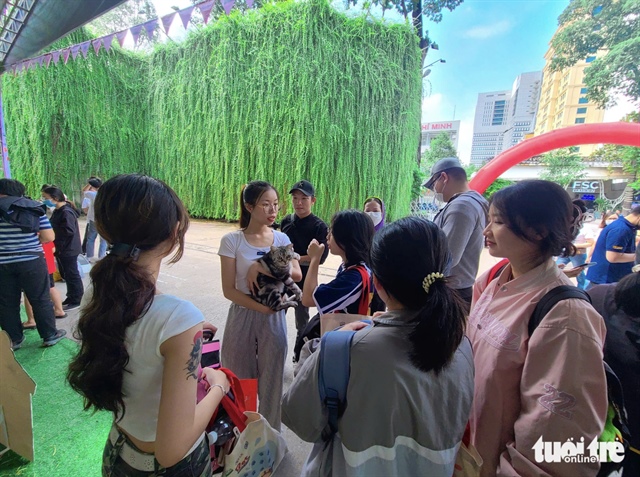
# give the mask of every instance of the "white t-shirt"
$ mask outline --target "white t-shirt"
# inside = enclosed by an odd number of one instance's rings
[[[252,264],[270,250],[270,246],[262,247],[256,247],[248,243],[242,230],[238,230],[227,234],[222,237],[219,250],[218,255],[236,259],[236,289],[249,296],[250,292],[246,282],[248,270]],[[291,243],[289,238],[286,234],[273,230],[274,237],[273,246],[283,246]]]
[[[579,232],[579,233],[574,241],[574,245],[579,245],[584,244],[590,239],[594,239],[594,234],[592,228],[588,226],[584,225],[583,225]]]
[[[94,202],[97,192],[95,191],[84,191],[84,197],[81,206],[82,209],[88,208],[87,213],[87,220],[91,221],[95,221]]]
[[[191,303],[171,295],[156,295],[148,312],[126,329],[126,345],[129,356],[129,362],[123,375],[123,393],[126,412],[118,425],[133,437],[146,442],[155,441],[159,409],[164,363],[164,358],[160,353],[160,345],[165,341],[204,321],[203,314]]]

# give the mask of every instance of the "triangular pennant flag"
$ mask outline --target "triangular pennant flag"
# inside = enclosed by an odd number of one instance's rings
[[[102,43],[102,38],[98,38],[98,39],[92,41],[93,48],[96,55],[97,56],[101,47]]]
[[[34,60],[30,60],[29,59],[28,64],[27,68],[29,69],[31,69],[35,68],[36,64]]]
[[[137,46],[139,37],[143,27],[143,25],[135,25],[129,29],[133,38],[134,44],[134,46]]]
[[[42,67],[44,60],[44,56],[41,56],[36,59],[36,60],[39,66]]]
[[[46,54],[45,57],[44,61],[47,68],[48,68],[51,62],[52,58],[52,54]]]
[[[190,21],[195,6],[192,6],[178,12],[179,15],[182,21],[184,28],[187,29],[189,21]]]
[[[207,1],[197,5],[203,17],[205,25],[206,24],[207,24],[210,14],[214,4],[214,0],[211,0]]]
[[[23,67],[23,63],[21,62],[22,63],[18,63],[16,67],[16,72],[19,73],[22,71]]]
[[[70,47],[72,59],[74,59],[75,60],[80,50],[80,45],[78,44],[74,45],[73,45]]]
[[[51,53],[54,65],[55,64],[57,64],[59,60],[61,53],[60,49],[56,51],[54,51]]]
[[[246,0],[246,5],[248,10],[249,9],[253,8],[254,4],[254,0]]]
[[[67,64],[69,57],[70,53],[70,49],[68,48],[64,48],[66,49],[62,50],[62,56],[64,60],[64,64]]]
[[[91,42],[90,41],[86,41],[82,43],[79,46],[80,51],[85,59],[86,59],[90,45]]]
[[[226,14],[229,15],[231,10],[233,7],[235,3],[235,0],[222,0],[222,5],[224,9]]]
[[[143,24],[143,26],[146,32],[147,38],[150,40],[154,39],[153,38],[154,33],[158,25],[158,21],[157,19],[153,19],[149,21],[148,21]]]
[[[123,44],[125,40],[128,30],[124,30],[116,33],[116,37],[121,47],[123,47]]]
[[[112,39],[113,41],[114,34],[111,34],[104,37],[103,38],[103,46],[107,52],[109,52],[111,48],[112,44]]]
[[[177,12],[174,12],[161,18],[163,27],[166,34],[170,33],[169,32],[170,27],[175,17],[176,13]]]

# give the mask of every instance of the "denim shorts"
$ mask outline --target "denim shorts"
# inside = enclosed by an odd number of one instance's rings
[[[168,468],[162,467],[151,453],[140,451],[131,440],[114,425],[111,430],[103,453],[102,476],[107,477],[213,477],[210,450],[206,434],[194,449],[178,463]]]

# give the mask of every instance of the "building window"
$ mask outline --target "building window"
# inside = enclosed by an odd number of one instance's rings
[[[581,124],[585,123],[585,118],[576,118],[575,120],[575,124]]]
[[[579,104],[586,104],[588,103],[588,99],[585,97],[580,97],[578,101]]]
[[[577,109],[577,114],[585,114],[587,113],[587,109],[586,107],[582,107]]]
[[[581,88],[580,93],[581,94],[587,94],[587,88],[585,87],[583,88]]]
[[[597,58],[594,56],[588,56],[585,61],[587,62],[585,63],[589,63],[592,62]]]

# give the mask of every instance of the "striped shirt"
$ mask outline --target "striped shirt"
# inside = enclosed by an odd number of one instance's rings
[[[340,313],[359,314],[359,304],[363,289],[363,284],[362,277],[359,271],[353,268],[346,269],[340,264],[336,278],[330,282],[325,284],[321,284],[313,291],[313,298],[317,309],[320,315],[337,312]],[[359,265],[364,265],[371,277],[371,273],[362,261]]]
[[[38,233],[25,233],[18,227],[0,218],[0,264],[6,264],[32,260],[38,258],[37,253],[43,253],[43,249],[38,237]],[[52,228],[50,223],[46,215],[40,216],[40,230],[46,230]],[[33,253],[33,255],[19,255],[24,253]]]

